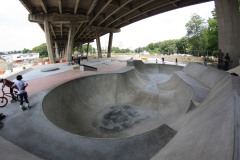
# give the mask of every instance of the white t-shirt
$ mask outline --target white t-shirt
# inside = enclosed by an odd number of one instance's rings
[[[21,94],[26,92],[25,89],[26,84],[27,86],[27,82],[23,80],[19,81],[16,81],[13,86],[16,86],[18,89],[18,94]]]

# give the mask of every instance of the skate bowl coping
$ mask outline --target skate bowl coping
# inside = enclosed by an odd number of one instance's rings
[[[231,81],[228,73],[223,72],[219,72],[214,69],[199,64],[191,63],[184,67],[162,64],[144,64],[140,61],[134,61],[133,64],[135,68],[121,73],[100,74],[81,78],[70,81],[59,86],[50,91],[44,98],[42,104],[43,112],[50,122],[56,126],[66,131],[80,136],[92,138],[102,138],[106,139],[132,137],[149,133],[165,124],[171,128],[176,134],[168,144],[168,150],[163,149],[155,157],[167,157],[170,153],[178,151],[182,156],[186,155],[185,160],[188,156],[193,159],[198,152],[200,147],[203,151],[211,146],[221,146],[217,152],[222,154],[228,146],[230,148],[233,137],[228,133],[234,130],[234,124],[228,117],[233,115],[234,98],[225,95],[231,95]],[[196,95],[203,94],[207,94],[195,109],[192,105],[196,100]],[[193,88],[197,85],[210,91],[196,94],[201,91]],[[191,150],[193,154],[186,154],[185,152]],[[207,121],[208,118],[215,119],[211,122]],[[219,130],[222,126],[227,131]],[[204,135],[204,138],[199,139],[199,135]],[[225,138],[218,141],[219,136]],[[181,77],[179,73],[184,74],[184,78]],[[205,155],[211,157],[211,152]],[[214,143],[209,144],[210,138]],[[228,151],[229,155],[234,152]],[[197,141],[201,141],[196,145]],[[194,72],[191,68],[196,70]],[[178,147],[183,145],[185,147]]]
[[[179,66],[163,65],[148,65],[144,70],[142,67],[143,63],[138,64],[135,62],[136,68],[123,73],[102,74],[76,79],[61,85],[55,88],[46,95],[43,101],[43,111],[47,118],[55,125],[69,132],[83,136],[97,138],[107,138],[128,137],[144,133],[155,129],[164,124],[168,121],[172,121],[185,112],[188,108],[191,100],[192,90],[179,78],[177,76],[171,77],[173,72],[183,68]],[[159,83],[168,83],[165,81],[170,80],[178,90],[174,93],[169,89],[164,91],[165,93],[159,95],[157,88],[163,88],[157,86],[158,84],[153,80],[157,78]],[[183,92],[190,95],[185,97],[183,102],[172,103],[167,99],[166,95],[173,96],[181,92]],[[165,107],[164,112],[167,114],[159,118],[158,116],[160,112],[158,106],[161,100],[160,109],[166,102],[166,106],[177,107],[178,104],[182,108],[172,112],[168,112]],[[178,84],[185,85],[186,89],[176,87]],[[165,116],[170,116],[167,121],[163,120]]]

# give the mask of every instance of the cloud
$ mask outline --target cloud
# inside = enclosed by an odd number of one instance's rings
[[[28,21],[28,12],[20,2],[15,0],[9,0],[7,1],[2,1],[0,7],[0,51],[2,51],[23,50],[25,48],[32,49],[33,47],[45,42],[44,32],[42,30],[36,23],[32,23]]]

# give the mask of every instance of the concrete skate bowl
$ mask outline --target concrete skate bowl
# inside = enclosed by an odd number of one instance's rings
[[[151,159],[190,159],[232,159],[234,147],[234,110],[236,106],[233,91],[231,76],[225,72],[221,71],[195,63],[190,63],[184,68],[178,66],[154,64],[144,64],[140,61],[134,61],[133,64],[135,68],[125,72],[121,73],[102,74],[76,79],[61,85],[50,91],[44,98],[42,104],[44,114],[54,125],[68,132],[76,134],[83,137],[98,139],[109,139],[108,145],[120,138],[125,144],[133,139],[135,142],[141,140],[142,145],[146,137],[150,137],[158,130],[158,134],[165,133],[158,141],[165,142],[151,153]],[[154,143],[154,139],[147,143],[148,147]],[[136,145],[131,144],[132,147]]]

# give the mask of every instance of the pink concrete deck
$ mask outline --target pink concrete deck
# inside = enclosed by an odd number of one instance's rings
[[[27,91],[29,95],[32,95],[38,93],[39,91],[54,87],[74,79],[78,78],[95,74],[100,73],[105,73],[109,72],[116,71],[126,66],[126,62],[118,62],[120,63],[116,63],[103,66],[99,68],[97,72],[89,71],[71,70],[64,72],[60,73],[45,77],[35,79],[31,80],[28,81],[29,86],[27,87]]]

